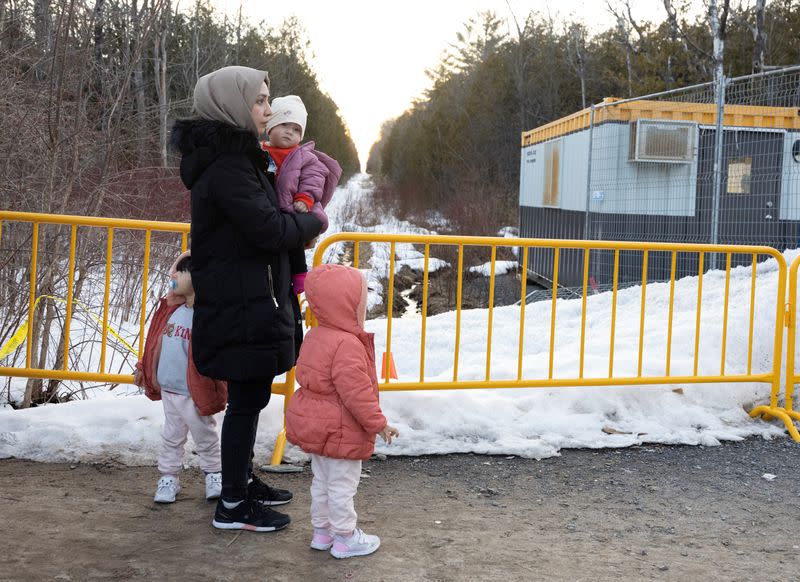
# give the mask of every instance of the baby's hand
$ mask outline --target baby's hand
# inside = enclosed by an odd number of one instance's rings
[[[304,202],[300,201],[301,200],[297,200],[293,202],[293,207],[296,212],[301,213],[308,213],[309,209]]]
[[[391,426],[387,424],[382,430],[378,433],[381,437],[387,444],[391,444],[393,437],[399,437],[399,432],[396,428]]]

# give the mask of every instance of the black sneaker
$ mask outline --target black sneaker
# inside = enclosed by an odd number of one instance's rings
[[[219,529],[241,529],[250,531],[263,532],[275,531],[286,527],[291,521],[289,516],[272,510],[254,500],[246,499],[233,508],[229,509],[225,507],[221,498],[217,505],[212,525]]]
[[[257,500],[262,504],[268,506],[275,506],[289,503],[293,499],[293,494],[289,491],[270,487],[253,474],[252,479],[249,483],[247,493],[249,499]]]

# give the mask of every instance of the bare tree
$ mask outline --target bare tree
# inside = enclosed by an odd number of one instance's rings
[[[714,78],[718,92],[722,87],[722,83],[724,75],[724,55],[727,26],[727,22],[730,6],[730,0],[722,0],[721,5],[715,0],[708,0],[707,7],[708,20],[713,42],[713,62]]]
[[[667,20],[669,24],[671,33],[680,39],[686,54],[698,57],[693,60],[694,66],[706,76],[710,73],[707,64],[712,58],[711,54],[696,43],[688,33],[683,20],[679,18],[677,10],[674,5],[673,0],[663,0],[663,4],[667,15]]]
[[[579,77],[581,89],[581,109],[586,108],[587,104],[587,90],[586,86],[587,66],[586,37],[586,31],[584,26],[573,22],[568,29],[568,61],[570,65]]]
[[[766,0],[756,0],[754,12],[755,20],[753,28],[754,45],[753,54],[753,73],[758,73],[763,72],[765,64],[765,55],[767,36],[765,25],[765,14]]]
[[[50,0],[34,0],[33,12],[35,25],[34,29],[35,33],[36,45],[43,54],[49,54],[52,46],[51,37],[51,31],[52,25]]]
[[[137,58],[134,63],[132,83],[135,105],[135,123],[138,135],[136,141],[137,165],[142,164],[146,154],[147,142],[144,138],[146,130],[146,104],[143,65],[143,59]],[[146,40],[142,37],[141,25],[141,18],[147,7],[147,0],[142,0],[142,7],[140,12],[137,0],[132,0],[131,7],[132,36],[129,49],[131,54],[140,54],[141,50],[139,45]]]
[[[627,88],[627,97],[633,97],[633,64],[632,60],[636,50],[632,42],[631,35],[631,29],[636,30],[641,37],[640,29],[636,27],[632,17],[629,4],[626,1],[627,9],[627,15],[615,8],[610,1],[606,1],[607,10],[616,18],[616,27],[620,43],[624,49],[625,53]]]
[[[154,36],[153,63],[159,106],[159,149],[161,165],[165,169],[168,165],[167,136],[168,132],[167,127],[168,110],[169,106],[167,89],[168,85],[167,78],[167,43],[169,26],[170,0],[166,1],[159,27]]]

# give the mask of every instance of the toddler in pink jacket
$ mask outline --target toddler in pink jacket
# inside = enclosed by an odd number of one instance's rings
[[[381,545],[378,536],[366,534],[358,528],[354,500],[361,473],[361,463],[372,455],[377,433],[389,444],[400,433],[386,421],[380,407],[375,362],[373,334],[364,331],[367,297],[367,281],[359,270],[339,265],[320,265],[308,274],[305,287],[306,298],[319,324],[309,331],[302,345],[296,367],[296,374],[300,387],[290,401],[286,415],[287,439],[310,454],[313,477],[311,489],[311,517],[314,530],[310,548],[329,551],[336,559],[371,554]]]

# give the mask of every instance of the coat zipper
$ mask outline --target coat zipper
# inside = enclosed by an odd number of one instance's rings
[[[271,265],[268,265],[268,269],[269,289],[271,297],[276,309],[278,309],[279,305],[275,296],[273,284],[273,279]]]

